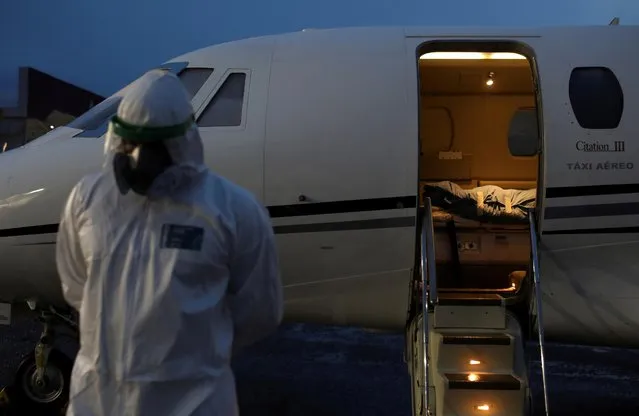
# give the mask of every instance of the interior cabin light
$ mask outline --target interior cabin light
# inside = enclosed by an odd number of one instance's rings
[[[420,56],[420,59],[429,60],[524,60],[527,58],[519,53],[501,52],[495,52],[491,53],[483,52],[430,52]]]
[[[478,405],[475,407],[476,409],[477,410],[485,412],[490,411],[490,405],[486,404],[480,404],[482,405]]]
[[[472,382],[480,380],[479,379],[479,375],[472,373],[468,375],[468,380]]]
[[[472,359],[470,361],[469,359],[469,364],[472,365],[477,365],[481,364],[481,361]]]
[[[494,84],[494,76],[495,76],[494,72],[489,72],[488,76],[485,82],[488,87],[492,87]]]

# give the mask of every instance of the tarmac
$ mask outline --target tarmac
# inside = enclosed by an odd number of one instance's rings
[[[297,324],[283,325],[278,332],[240,354],[234,362],[241,416],[291,416],[341,416],[371,415],[411,416],[410,382],[406,365],[402,360],[404,334],[375,332],[355,328]],[[631,350],[548,344],[546,350],[549,385],[550,411],[551,415],[639,415],[639,350]],[[21,358],[33,348],[41,330],[40,325],[29,315],[17,314],[11,327],[0,327],[0,385],[10,382],[14,370]],[[543,405],[538,361],[533,376],[533,385],[537,405]],[[63,351],[73,355],[75,346],[69,341],[61,338],[60,346]]]

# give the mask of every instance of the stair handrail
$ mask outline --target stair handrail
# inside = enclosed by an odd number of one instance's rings
[[[438,291],[436,273],[434,237],[434,228],[432,216],[432,205],[430,197],[424,197],[424,211],[421,234],[421,268],[424,284],[424,292],[426,305],[429,309],[433,307],[437,301],[438,297]]]
[[[535,302],[537,318],[537,327],[541,369],[545,411],[545,415],[549,416],[549,407],[547,389],[547,383],[545,359],[545,351],[544,332],[542,314],[542,294],[540,282],[540,270],[538,254],[538,241],[535,214],[534,210],[529,210],[528,215],[530,231],[533,283],[533,291],[535,295]]]
[[[423,324],[422,337],[422,345],[424,353],[423,361],[424,381],[423,404],[425,407],[425,415],[430,415],[429,396],[429,322],[429,313],[437,301],[437,286],[435,256],[434,245],[434,230],[432,216],[432,206],[430,197],[424,197],[424,211],[421,232],[421,260]]]

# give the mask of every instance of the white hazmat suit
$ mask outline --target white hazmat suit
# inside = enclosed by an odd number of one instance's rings
[[[232,349],[251,343],[275,330],[282,318],[282,291],[271,223],[265,209],[250,193],[209,171],[203,160],[203,148],[188,95],[177,76],[155,69],[134,83],[124,96],[107,134],[105,144],[106,162],[103,171],[83,178],[72,190],[63,211],[57,239],[57,265],[65,298],[80,314],[80,348],[73,368],[68,415],[95,416],[151,415],[215,415],[232,416],[238,414],[234,377],[230,365]],[[123,144],[122,125],[149,142],[148,131],[181,132],[178,136],[163,140],[173,164],[157,176],[145,194],[120,191],[112,165],[114,157]],[[139,154],[133,151],[132,160]]]

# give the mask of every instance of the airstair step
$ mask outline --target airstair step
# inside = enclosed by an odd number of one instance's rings
[[[442,335],[442,344],[447,345],[499,345],[506,346],[511,344],[511,337],[504,334],[497,334],[493,335]]]
[[[501,306],[505,303],[503,297],[497,294],[487,293],[475,293],[455,292],[449,293],[443,292],[438,295],[438,305],[447,306]]]
[[[445,374],[444,376],[448,383],[448,388],[451,390],[520,390],[522,386],[521,380],[509,374],[472,374]],[[471,377],[478,377],[475,379]]]
[[[490,373],[511,373],[513,369],[515,342],[514,338],[505,333],[489,333],[475,334],[471,332],[466,334],[452,333],[431,332],[431,354],[436,363],[437,370],[443,373],[465,373],[469,372]]]
[[[470,330],[475,329],[489,329],[500,330],[506,328],[506,311],[504,298],[496,294],[456,293],[440,293],[434,312],[434,328],[465,328]]]
[[[441,392],[442,396],[437,397],[436,414],[443,416],[467,416],[483,414],[498,416],[525,416],[527,405],[526,399],[528,390],[524,381],[510,374],[496,373],[446,373],[440,376],[443,383]]]

